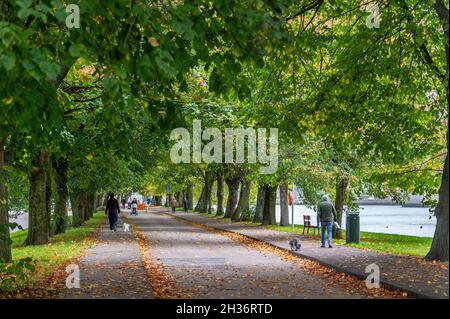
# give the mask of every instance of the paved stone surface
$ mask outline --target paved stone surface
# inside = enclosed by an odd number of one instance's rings
[[[420,263],[418,258],[403,257],[340,245],[334,245],[332,249],[320,248],[320,242],[310,237],[299,235],[302,239],[302,248],[298,255],[316,260],[337,270],[360,276],[366,278],[365,267],[375,262],[381,269],[381,281],[386,284],[408,292],[412,295],[421,298],[449,298],[449,271],[438,265]],[[280,248],[289,249],[289,240],[295,236],[284,232],[269,230],[262,227],[232,223],[210,218],[195,214],[177,211],[174,215],[180,218],[220,229],[234,232],[267,242]],[[163,213],[168,210],[158,209]]]
[[[80,271],[80,288],[65,289],[60,296],[60,298],[80,299],[95,298],[107,299],[120,298],[128,298],[149,299],[153,298],[152,289],[144,268],[139,248],[132,232],[125,232],[120,226],[117,232],[111,232],[105,223],[98,235],[96,244],[93,248],[89,250],[87,255],[81,258],[79,263]]]
[[[157,213],[142,213],[138,216],[130,217],[129,221],[137,226],[150,242],[150,258],[155,262],[161,262],[165,272],[169,274],[182,292],[190,294],[192,298],[340,298],[364,298],[357,293],[350,292],[337,284],[332,284],[324,278],[303,271],[298,264],[284,260],[279,256],[269,252],[261,252],[255,248],[251,248],[232,240],[225,236],[197,227],[190,225],[166,215]]]

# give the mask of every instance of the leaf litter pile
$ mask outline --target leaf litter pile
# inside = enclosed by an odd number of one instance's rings
[[[184,294],[182,294],[176,286],[170,275],[165,272],[162,263],[152,260],[151,255],[151,251],[149,243],[145,235],[138,229],[136,225],[131,225],[133,232],[135,235],[141,254],[146,272],[151,284],[154,295],[156,299],[169,299],[184,298],[191,297]]]
[[[279,256],[284,260],[299,266],[303,272],[307,272],[311,274],[325,279],[334,284],[338,285],[350,293],[358,292],[365,295],[370,299],[408,299],[408,293],[397,290],[393,290],[382,287],[375,289],[366,288],[365,281],[355,276],[339,272],[329,267],[322,265],[315,261],[295,256],[289,251],[273,246],[267,243],[256,240],[243,235],[215,228],[198,223],[186,220],[169,214],[164,214],[194,227],[202,228],[208,231],[227,237],[232,240],[249,248],[255,249],[264,254],[274,254]],[[167,275],[160,275],[163,279],[168,280],[167,285],[171,282]],[[171,284],[169,291],[175,287]],[[162,266],[160,266],[159,271],[163,272]]]

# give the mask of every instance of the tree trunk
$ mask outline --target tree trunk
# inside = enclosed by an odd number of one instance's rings
[[[56,177],[56,184],[58,196],[55,205],[54,217],[53,230],[53,234],[64,233],[67,227],[67,219],[68,215],[67,208],[68,193],[67,184],[67,175],[69,163],[67,159],[63,157],[58,159],[55,165]]]
[[[4,147],[6,143],[6,138],[0,141],[0,260],[7,262],[11,262],[11,251],[9,223],[9,217],[7,195],[6,186],[4,180],[4,172],[3,168],[4,162]]]
[[[74,192],[70,194],[70,198],[72,210],[72,226],[75,227],[79,227],[82,225],[83,221],[82,212],[79,211],[78,200],[79,195],[78,192]]]
[[[280,226],[288,226],[289,224],[289,211],[288,190],[288,185],[285,181],[280,185],[279,189],[280,199]]]
[[[207,210],[208,214],[211,214],[212,212],[212,192],[214,181],[214,173],[212,176],[212,181],[210,187],[209,193],[207,195],[207,202],[208,200],[207,206]]]
[[[263,225],[275,225],[276,223],[275,213],[276,205],[276,193],[277,187],[275,186],[265,185],[265,195],[264,199],[263,218]]]
[[[256,203],[255,214],[253,220],[253,222],[257,223],[263,221],[263,212],[264,204],[265,192],[265,188],[262,184],[258,186],[258,190]]]
[[[239,201],[236,209],[232,216],[232,221],[240,221],[242,213],[248,212],[250,209],[250,201],[251,181],[249,180],[245,180],[241,182],[241,189],[239,199]]]
[[[223,174],[224,173],[220,172],[218,173],[217,174],[217,194],[216,192],[217,200],[217,209],[216,216],[220,216],[224,215],[224,210],[223,206],[224,198],[224,185]]]
[[[29,175],[30,188],[29,197],[28,235],[26,241],[27,245],[47,244],[49,240],[49,223],[48,216],[46,183],[47,177],[46,168],[48,160],[48,154],[42,150],[32,161],[32,169]]]
[[[448,125],[449,119],[447,114],[447,154],[445,158],[444,169],[442,175],[441,186],[439,189],[439,197],[435,212],[434,213],[436,217],[436,228],[434,232],[433,241],[429,252],[424,259],[435,260],[448,261],[448,249],[449,241],[448,237],[449,211],[448,199],[449,193],[448,189],[449,187],[448,180],[449,176],[448,171],[448,148],[449,138]],[[449,45],[450,41],[449,36],[449,15],[448,10],[443,0],[438,0],[433,2],[434,8],[440,20],[445,36],[445,51],[446,61],[444,82],[446,87],[447,103],[447,109],[450,109],[450,94],[448,78],[449,76],[449,70],[450,52]]]
[[[103,206],[106,206],[107,205],[108,197],[109,199],[109,195],[108,193],[104,193],[106,194],[103,194]]]
[[[102,200],[103,200],[102,196],[101,196],[97,194],[96,195],[96,199],[95,210],[97,210],[101,205],[102,207]]]
[[[335,205],[337,221],[339,225],[342,225],[342,220],[345,202],[345,198],[348,185],[348,178],[346,177],[341,177],[343,178],[338,178],[336,182],[336,192]],[[342,238],[342,230],[335,227],[333,227],[333,237],[338,239]]]
[[[168,207],[170,206],[170,200],[172,196],[171,193],[167,193],[166,196],[165,206]]]
[[[48,226],[49,231],[49,235],[52,236],[52,231],[51,233],[52,225],[51,223],[52,219],[52,201],[51,203],[52,195],[52,181],[51,162],[49,158],[47,165],[48,164],[46,171],[46,185],[45,189],[46,195],[46,210]]]
[[[194,199],[193,194],[193,185],[190,181],[188,184],[187,190],[188,208],[189,210],[193,210],[193,203]]]
[[[95,191],[90,190],[92,191],[87,192],[86,197],[86,208],[85,221],[87,221],[91,218],[93,217],[95,209],[95,201],[96,195]]]
[[[195,207],[195,211],[200,212],[201,210],[205,205],[204,203],[206,199],[205,191],[206,185],[205,187],[205,183],[202,188],[201,193],[196,206]]]
[[[447,134],[446,138],[447,146],[447,153],[445,161],[439,193],[438,204],[435,211],[437,222],[431,248],[425,258],[431,260],[449,261],[449,170],[448,146],[449,144],[449,134],[448,127],[449,123],[448,112],[447,114]],[[449,11],[443,0],[434,1],[434,8],[440,20],[446,38],[445,44],[446,62],[446,66],[445,70],[446,74],[444,81],[446,88],[447,108],[449,110],[450,106],[449,73],[450,50],[449,47]]]
[[[85,191],[81,191],[78,193],[77,200],[77,207],[81,222],[82,225],[87,219],[86,214],[87,216],[87,195]]]
[[[214,181],[214,173],[210,171],[206,171],[205,173],[204,180],[204,185],[202,189],[201,195],[195,210],[201,213],[207,213],[208,211],[208,206],[210,201],[212,188],[212,185]]]
[[[231,218],[236,208],[236,206],[238,201],[239,187],[241,178],[234,178],[232,179],[225,179],[228,189],[228,196],[226,209],[224,217],[227,218]]]
[[[177,205],[178,207],[182,207],[183,205],[183,191],[179,191],[178,193],[177,191]]]
[[[437,222],[430,251],[428,253],[425,258],[429,260],[449,261],[449,170],[449,163],[448,152],[445,161],[441,184],[439,194],[438,204],[435,210],[435,214]],[[448,132],[447,137],[448,139]]]

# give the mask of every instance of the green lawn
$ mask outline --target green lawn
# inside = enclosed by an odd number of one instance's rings
[[[105,220],[105,216],[103,212],[96,212],[93,217],[82,226],[78,228],[69,227],[64,234],[59,234],[51,237],[49,244],[32,246],[27,246],[23,245],[27,235],[27,230],[19,231],[11,234],[11,238],[13,242],[12,247],[12,251],[13,259],[16,260],[27,257],[31,257],[37,261],[38,269],[37,273],[33,276],[32,280],[36,281],[52,273],[56,266],[70,262],[75,257],[79,256],[81,252],[87,248],[92,247],[95,238],[87,237],[94,233],[98,226]]]
[[[411,236],[388,234],[380,233],[360,232],[361,240],[360,244],[345,244],[345,232],[343,232],[343,239],[335,239],[334,242],[339,244],[382,252],[398,255],[405,255],[422,257],[426,255],[430,248],[432,242],[432,238],[428,238]],[[291,233],[292,233],[292,226],[285,226],[274,225],[266,227],[269,229]],[[216,217],[214,214],[200,214],[200,215],[212,218],[220,219],[226,221],[230,221],[229,218]],[[299,225],[295,225],[294,233],[303,233],[303,226]],[[316,235],[312,235],[312,230],[310,230],[309,235],[318,239],[320,238],[316,230]],[[245,222],[239,222],[245,224],[259,226],[259,223]]]

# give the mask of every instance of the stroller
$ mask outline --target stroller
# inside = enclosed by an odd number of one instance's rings
[[[134,215],[136,216],[138,215],[137,208],[137,204],[136,202],[132,202],[131,205],[131,211],[130,215]]]

